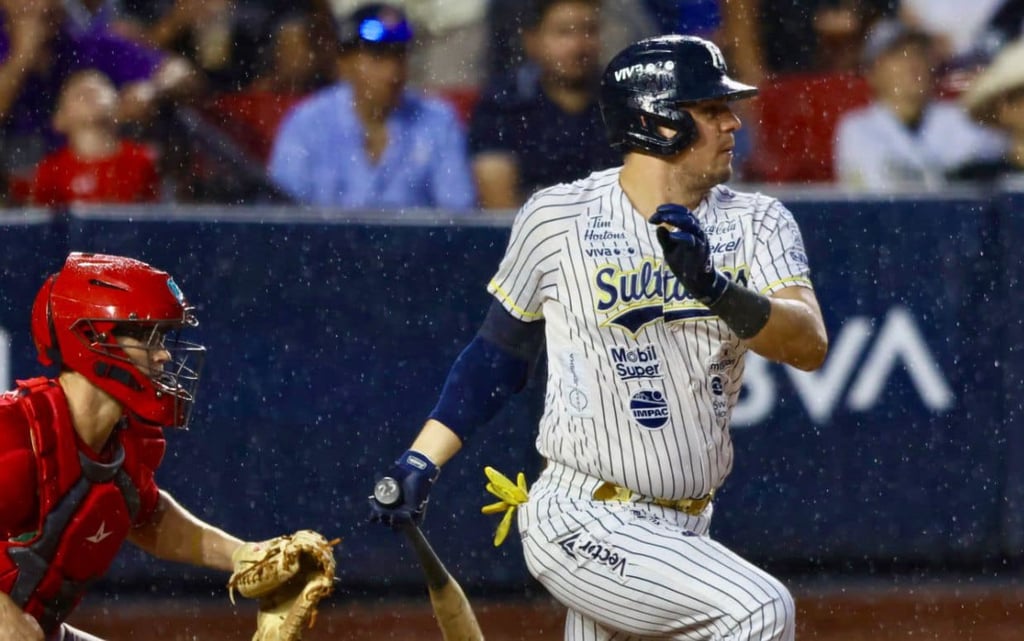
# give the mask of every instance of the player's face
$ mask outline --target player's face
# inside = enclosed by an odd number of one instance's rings
[[[569,85],[589,83],[599,71],[600,40],[598,10],[593,3],[568,1],[559,3],[550,8],[537,28],[527,33],[524,43],[527,55],[539,66],[544,74],[557,82]]]
[[[682,178],[691,183],[693,188],[706,189],[727,181],[732,177],[732,163],[735,144],[735,132],[741,128],[741,122],[732,109],[730,103],[723,99],[703,102],[687,107],[697,128],[697,138],[695,142],[671,161],[677,167]]]
[[[150,378],[157,378],[163,372],[164,366],[170,359],[171,355],[164,345],[165,336],[163,332],[156,328],[137,328],[115,330],[115,335],[117,342],[136,368]]]

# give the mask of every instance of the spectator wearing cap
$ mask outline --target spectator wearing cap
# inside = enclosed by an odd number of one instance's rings
[[[1017,40],[1003,49],[990,65],[978,75],[962,98],[962,102],[972,117],[979,123],[992,126],[1004,132],[1009,137],[1009,144],[1003,156],[987,161],[975,161],[958,168],[951,176],[954,180],[989,181],[1008,176],[1024,174],[1024,40]]]
[[[307,204],[351,208],[438,208],[460,212],[476,207],[475,192],[470,171],[463,131],[453,110],[441,100],[420,97],[407,90],[408,46],[414,34],[404,14],[398,7],[375,3],[362,6],[341,22],[339,29],[340,50],[339,73],[341,81],[319,92],[294,108],[286,117],[277,134],[269,162],[269,173],[275,181],[298,201]]]
[[[998,157],[1005,144],[999,135],[972,122],[956,102],[937,100],[934,95],[932,40],[927,34],[894,20],[882,20],[872,28],[862,52],[862,64],[873,95],[873,102],[864,108],[848,112],[839,120],[835,150],[835,164],[838,180],[845,186],[856,189],[881,191],[904,188],[929,189],[941,186],[949,170],[973,159]]]

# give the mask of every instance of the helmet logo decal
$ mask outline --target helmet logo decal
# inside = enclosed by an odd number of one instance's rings
[[[701,44],[703,44],[708,51],[711,57],[713,65],[718,69],[724,72],[726,69],[726,64],[722,52],[715,44],[708,41],[702,41]]]
[[[641,73],[654,74],[661,72],[673,72],[675,65],[673,60],[662,61],[636,64],[616,70],[614,74],[615,81],[619,82],[641,74]]]
[[[183,293],[172,278],[168,278],[167,282],[167,286],[170,291],[177,301],[183,306],[185,306],[185,301]]]

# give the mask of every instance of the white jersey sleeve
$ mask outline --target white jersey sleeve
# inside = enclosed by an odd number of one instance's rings
[[[751,276],[751,287],[763,294],[768,295],[786,287],[798,286],[812,288],[809,265],[800,230],[791,212],[777,200],[769,198],[769,203],[760,219],[754,243]]]
[[[488,290],[504,307],[514,317],[525,322],[537,321],[543,318],[544,301],[557,295],[556,279],[558,272],[559,250],[565,243],[564,237],[568,229],[564,221],[575,217],[576,213],[568,214],[554,203],[551,197],[558,189],[549,189],[535,195],[520,209],[513,224],[509,244],[497,272],[488,284]]]

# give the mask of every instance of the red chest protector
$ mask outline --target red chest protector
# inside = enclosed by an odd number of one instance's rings
[[[99,463],[80,453],[62,389],[51,379],[37,378],[18,382],[17,404],[22,408],[26,427],[30,431],[38,480],[39,515],[36,530],[9,541],[0,541],[0,589],[8,593],[14,602],[36,618],[47,633],[52,633],[76,606],[90,585],[107,571],[133,524],[142,516],[143,502],[139,487],[153,487],[152,474],[162,458],[165,445],[160,428],[135,427],[117,430],[109,463]]]

